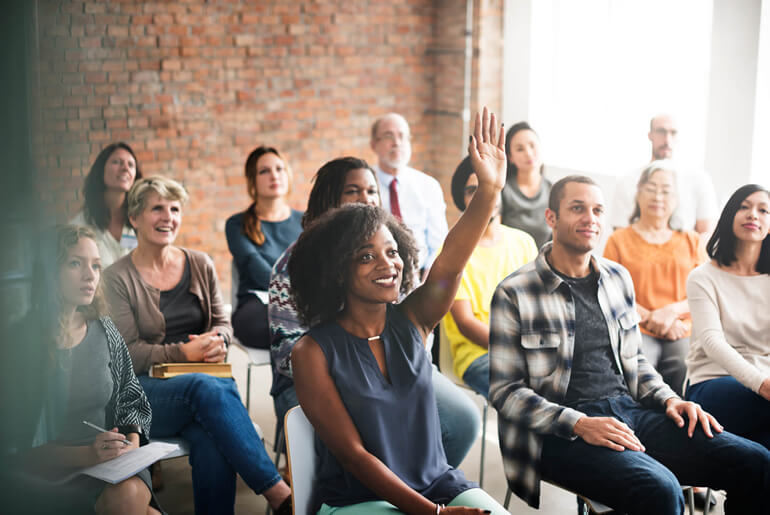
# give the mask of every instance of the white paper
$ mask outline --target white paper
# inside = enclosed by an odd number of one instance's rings
[[[77,474],[84,474],[110,483],[115,484],[135,475],[140,471],[178,449],[179,445],[162,442],[151,442],[149,444],[130,451],[116,458],[78,471]]]

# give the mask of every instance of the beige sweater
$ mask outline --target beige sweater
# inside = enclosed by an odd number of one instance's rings
[[[751,390],[757,393],[763,380],[770,377],[770,275],[748,276],[738,276],[718,268],[710,261],[694,269],[687,279],[687,292],[693,324],[693,328],[689,353],[687,359],[688,377],[691,384],[729,375]]]
[[[186,361],[180,343],[163,344],[165,336],[165,320],[159,308],[160,290],[147,284],[142,278],[128,254],[116,262],[104,272],[106,295],[110,308],[110,313],[128,348],[136,374],[147,373],[152,365],[157,363]],[[191,277],[190,291],[199,299],[205,320],[206,331],[214,331],[222,333],[228,342],[232,340],[232,330],[218,286],[213,261],[205,253],[187,249],[182,249],[189,258]]]

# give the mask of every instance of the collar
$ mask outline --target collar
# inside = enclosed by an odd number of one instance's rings
[[[397,178],[403,184],[405,176],[405,171],[407,168],[406,166],[399,170],[399,174],[396,176],[383,171],[379,166],[380,165],[375,165],[374,168],[377,174],[379,182],[383,185],[384,188],[389,188],[392,181]]]
[[[547,292],[552,293],[560,287],[565,281],[556,273],[548,262],[546,258],[547,253],[551,250],[553,244],[551,240],[542,246],[538,255],[535,261],[535,265],[536,271],[540,278]],[[590,256],[590,265],[598,274],[598,282],[600,287],[606,274],[606,273],[594,255]]]

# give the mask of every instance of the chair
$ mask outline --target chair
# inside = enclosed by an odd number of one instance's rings
[[[231,344],[242,350],[248,356],[247,371],[246,398],[246,405],[247,413],[250,409],[252,368],[270,365],[270,351],[266,349],[259,349],[247,347],[234,337]],[[234,310],[237,305],[237,293],[239,281],[239,277],[237,267],[233,260],[231,263],[231,301]],[[264,304],[268,304],[269,297],[267,291],[255,290],[249,291],[259,298]]]
[[[480,395],[465,384],[461,379],[457,377],[453,370],[453,358],[451,352],[451,348],[443,319],[439,325],[440,330],[439,345],[439,368],[441,373],[457,385],[470,391],[477,395]],[[483,400],[482,430],[479,481],[479,487],[483,489],[484,467],[485,463],[486,433],[488,406],[487,398],[481,396]]]
[[[575,494],[577,498],[578,510],[578,515],[589,515],[593,514],[600,515],[614,513],[613,509],[599,502],[586,497],[554,483],[550,483],[559,488]],[[682,488],[687,494],[687,500],[690,515],[695,515],[694,494],[694,488],[687,486]],[[503,506],[507,511],[513,491],[508,486]],[[708,515],[710,507],[708,501],[704,511],[704,515]],[[709,488],[706,499],[710,499],[711,489]]]
[[[308,515],[312,513],[315,506],[315,486],[318,463],[318,459],[315,449],[314,429],[299,405],[286,412],[284,423],[284,429],[286,437],[286,448],[294,515]]]

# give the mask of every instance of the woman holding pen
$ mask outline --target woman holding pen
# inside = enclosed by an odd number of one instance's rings
[[[83,468],[110,460],[138,447],[149,432],[151,417],[150,405],[133,371],[128,352],[122,337],[109,317],[105,316],[105,305],[100,288],[101,262],[93,231],[86,227],[67,225],[56,228],[57,267],[55,295],[58,301],[58,321],[55,337],[55,347],[49,355],[51,362],[47,393],[32,448],[24,454],[24,464],[36,475],[53,478],[72,469]],[[86,476],[80,476],[62,485],[38,488],[30,501],[30,512],[36,512],[41,502],[47,509],[55,507],[58,513],[88,513],[157,514],[161,508],[153,497],[149,472],[145,469],[137,475],[114,485]]]

